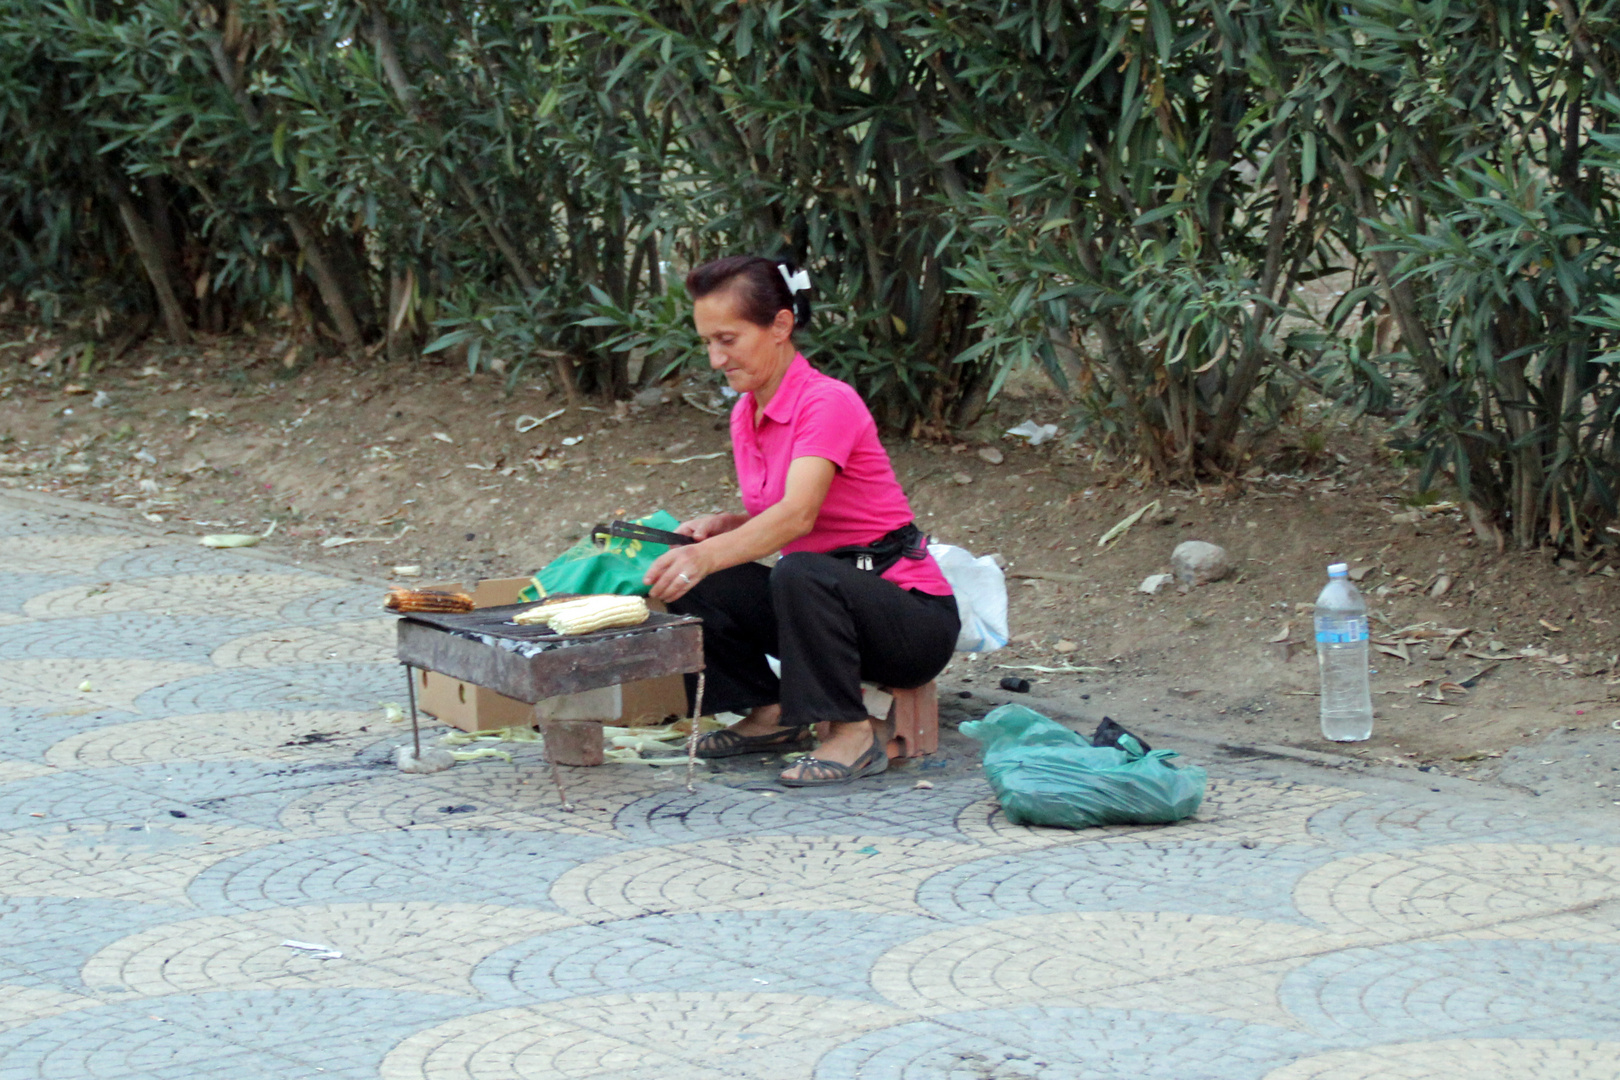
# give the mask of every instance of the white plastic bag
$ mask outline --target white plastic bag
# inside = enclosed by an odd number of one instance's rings
[[[1008,601],[1004,575],[991,556],[975,557],[964,549],[949,544],[930,544],[928,550],[940,567],[955,595],[961,622],[956,650],[962,652],[991,652],[1004,646],[1008,639]]]

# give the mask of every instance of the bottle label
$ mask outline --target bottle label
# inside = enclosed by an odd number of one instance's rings
[[[1317,643],[1334,644],[1354,643],[1368,640],[1369,635],[1367,620],[1363,617],[1322,619],[1316,621],[1316,639]]]

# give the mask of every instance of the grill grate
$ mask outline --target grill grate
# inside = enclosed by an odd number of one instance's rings
[[[652,612],[647,621],[636,626],[606,629],[578,635],[565,635],[554,632],[545,625],[524,626],[510,622],[512,616],[533,606],[529,602],[478,609],[467,613],[408,613],[402,617],[467,638],[521,643],[527,653],[655,631],[700,621],[692,617]]]

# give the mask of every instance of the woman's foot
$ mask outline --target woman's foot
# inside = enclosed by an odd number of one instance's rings
[[[697,740],[696,756],[708,759],[728,757],[751,753],[777,753],[808,749],[813,743],[808,726],[779,727],[781,709],[779,704],[754,708],[750,714],[726,729],[701,735]]]
[[[888,763],[886,740],[880,741],[882,722],[869,719],[861,722],[844,722],[832,724],[830,737],[819,745],[813,754],[801,758],[780,774],[779,778],[785,786],[801,787],[845,783],[863,776],[872,775],[885,771]]]

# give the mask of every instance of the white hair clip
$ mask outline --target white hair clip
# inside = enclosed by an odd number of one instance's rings
[[[810,278],[808,272],[802,269],[791,274],[786,264],[778,264],[778,268],[792,296],[801,291],[808,291],[811,286]]]

